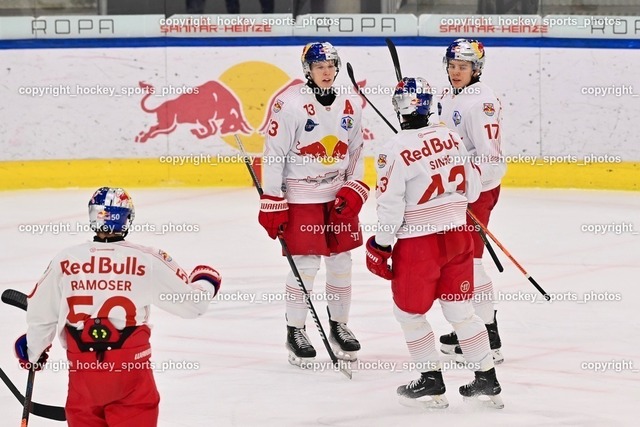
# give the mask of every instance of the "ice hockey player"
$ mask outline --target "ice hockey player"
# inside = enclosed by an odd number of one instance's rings
[[[352,249],[363,245],[358,215],[368,196],[369,188],[362,180],[364,172],[360,98],[332,87],[342,64],[336,49],[328,42],[316,42],[305,45],[301,58],[302,66],[307,82],[291,87],[275,100],[271,119],[267,126],[263,164],[263,193],[258,220],[273,240],[279,235],[284,238],[307,290],[311,293],[316,275],[324,258],[327,276],[326,297],[330,321],[329,340],[337,356],[344,360],[356,360],[361,345],[347,325],[351,301]],[[308,310],[303,292],[291,271],[286,279],[286,296],[287,346],[290,364],[300,365],[313,359],[317,354],[304,329]]]
[[[366,261],[368,269],[375,274],[391,281],[395,317],[400,322],[413,364],[421,371],[421,377],[397,389],[402,404],[443,409],[448,406],[439,353],[435,346],[434,333],[424,314],[430,310],[435,299],[439,299],[444,316],[458,334],[465,358],[475,372],[475,379],[458,390],[466,398],[488,396],[490,405],[499,408],[503,406],[486,330],[480,318],[474,314],[471,298],[473,291],[473,246],[471,232],[464,226],[467,204],[477,198],[480,191],[480,177],[458,135],[443,125],[429,126],[429,113],[432,100],[431,88],[423,78],[405,78],[397,84],[393,98],[393,104],[403,130],[379,147],[376,154],[377,166],[377,208],[379,231],[366,242]],[[392,268],[387,264],[392,259]]]
[[[69,426],[78,427],[134,425],[148,427],[157,425],[159,396],[154,379],[151,358],[149,317],[151,304],[184,318],[196,318],[204,313],[221,286],[221,276],[214,268],[199,264],[189,275],[164,251],[129,243],[124,240],[134,219],[135,212],[132,200],[124,189],[103,187],[93,194],[88,206],[91,227],[96,233],[92,241],[65,249],[53,259],[29,296],[27,314],[28,331],[15,344],[16,354],[23,368],[39,370],[45,366],[48,352],[57,330],[61,344],[66,349],[69,362],[69,383],[65,411]]]
[[[458,39],[448,46],[443,61],[446,68],[451,87],[444,92],[438,104],[438,112],[442,123],[459,134],[466,148],[480,169],[482,184],[482,192],[477,200],[469,205],[469,209],[483,225],[488,226],[491,213],[499,198],[501,180],[507,170],[502,153],[501,105],[493,90],[480,80],[485,61],[485,51],[482,43],[476,40]],[[501,350],[501,344],[494,307],[494,294],[492,281],[486,272],[482,262],[484,247],[482,239],[477,232],[473,232],[474,256],[474,278],[475,282],[473,303],[476,314],[482,319],[486,326],[495,363],[500,363],[504,360]],[[448,354],[462,354],[456,332],[440,336],[441,350]],[[471,218],[467,216],[467,224],[475,226]]]

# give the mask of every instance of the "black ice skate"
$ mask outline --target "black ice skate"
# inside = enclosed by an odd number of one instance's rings
[[[470,383],[459,388],[459,392],[463,397],[465,401],[479,402],[481,405],[498,409],[504,408],[504,404],[500,396],[501,391],[501,387],[496,377],[495,368],[493,368],[487,371],[475,371],[475,379]],[[489,398],[487,399],[482,399],[483,395]]]
[[[289,351],[288,361],[293,365],[299,366],[304,362],[312,361],[316,355],[316,351],[311,344],[304,328],[298,328],[291,326],[287,326],[287,339],[286,346]]]
[[[349,361],[353,361],[357,360],[357,351],[361,349],[361,345],[351,330],[347,327],[346,323],[337,322],[329,319],[330,329],[329,340],[332,345],[332,347],[337,358]],[[330,315],[328,308],[327,309],[330,318]]]
[[[488,333],[490,348],[491,349],[494,362],[496,365],[501,363],[504,361],[504,357],[501,352],[501,340],[498,332],[497,319],[497,311],[494,311],[494,322],[490,324],[485,325]],[[462,351],[459,345],[455,347],[455,354],[462,357]],[[441,341],[442,343],[442,336]]]
[[[401,404],[407,406],[425,408],[433,408],[438,409],[447,408],[449,404],[444,394],[446,390],[443,380],[441,371],[430,371],[421,373],[421,377],[413,381],[406,385],[399,386],[397,392]]]
[[[441,350],[442,353],[450,355],[454,355],[456,347],[459,346],[458,338],[455,331],[448,334],[440,336]]]

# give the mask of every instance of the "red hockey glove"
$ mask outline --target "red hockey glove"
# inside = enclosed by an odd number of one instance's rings
[[[379,246],[375,241],[375,236],[373,236],[368,239],[366,246],[366,267],[374,274],[385,279],[390,280],[393,278],[392,270],[386,261],[391,257],[391,246],[383,247]]]
[[[30,363],[28,356],[27,348],[27,344],[26,333],[17,339],[14,346],[16,357],[18,358],[20,366],[24,369],[29,370],[33,368],[35,371],[39,371],[43,369],[45,365],[48,358],[48,352],[51,347],[50,345],[45,349],[36,363]]]
[[[369,194],[369,187],[363,182],[356,180],[350,180],[345,182],[336,195],[334,207],[338,217],[349,218],[353,218],[358,215]]]
[[[267,232],[272,239],[275,239],[280,232],[288,222],[288,205],[286,200],[281,197],[266,195],[262,195],[259,215],[258,220],[260,224]]]
[[[199,280],[203,280],[207,281],[213,285],[215,289],[214,298],[217,294],[221,285],[222,278],[218,271],[217,271],[211,267],[204,265],[199,265],[194,268],[189,277],[189,284]]]

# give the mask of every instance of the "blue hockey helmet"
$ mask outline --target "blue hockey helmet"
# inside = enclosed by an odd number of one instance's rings
[[[393,106],[399,118],[402,116],[414,116],[419,115],[428,116],[430,112],[433,95],[432,90],[428,83],[424,78],[418,77],[414,78],[404,77],[396,86],[392,100]]]
[[[447,67],[450,60],[460,60],[472,62],[472,69],[478,72],[479,76],[482,72],[485,61],[485,53],[483,43],[477,40],[460,38],[452,42],[447,48],[443,61],[445,67]]]
[[[301,61],[305,77],[309,79],[311,70],[311,63],[315,62],[330,61],[334,61],[336,68],[336,75],[337,75],[341,66],[341,62],[336,49],[330,42],[313,42],[304,46],[301,57]]]
[[[135,213],[133,202],[129,195],[124,189],[120,188],[102,187],[95,191],[88,204],[89,217],[91,229],[96,232],[115,233],[127,233],[134,219]]]

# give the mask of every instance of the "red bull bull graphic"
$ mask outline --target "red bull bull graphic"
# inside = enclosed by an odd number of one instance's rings
[[[134,141],[142,143],[159,135],[173,133],[181,123],[195,125],[190,131],[197,139],[203,139],[217,134],[226,135],[241,133],[248,135],[253,131],[245,118],[239,99],[229,88],[217,81],[209,81],[198,87],[191,92],[183,94],[174,99],[165,101],[155,108],[149,108],[146,103],[155,91],[153,85],[143,82],[139,82],[139,86],[147,92],[140,102],[142,110],[148,113],[156,114],[156,124],[152,126],[146,131],[141,131]]]
[[[297,154],[304,157],[304,161],[307,163],[314,161],[318,162],[324,165],[331,165],[339,162],[346,158],[348,148],[348,144],[340,140],[334,135],[327,135],[319,141],[314,142],[308,145],[301,147],[299,141],[296,146]]]

